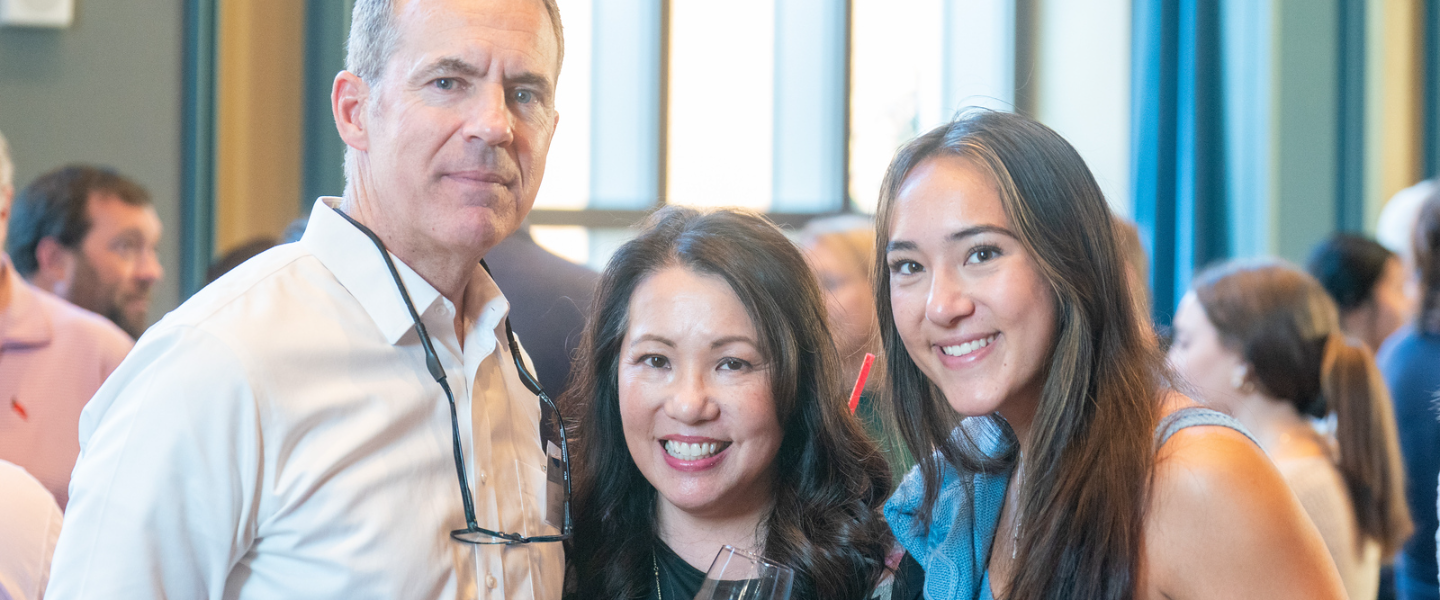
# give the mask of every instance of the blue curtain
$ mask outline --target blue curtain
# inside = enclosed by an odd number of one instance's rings
[[[1225,178],[1224,126],[1219,2],[1196,0],[1135,0],[1133,7],[1133,61],[1132,169],[1136,222],[1148,244],[1152,262],[1151,277],[1156,323],[1167,325],[1196,268],[1228,255],[1229,243]]]

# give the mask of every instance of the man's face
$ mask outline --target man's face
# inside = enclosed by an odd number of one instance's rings
[[[425,252],[481,254],[516,229],[533,204],[543,174],[546,155],[558,117],[553,104],[557,71],[557,42],[547,13],[539,0],[412,0],[397,7],[398,42],[379,81],[366,82],[370,87],[369,105],[362,109],[367,128],[360,158],[362,186],[372,195],[371,208],[392,243]]]
[[[75,268],[68,286],[67,299],[74,304],[107,317],[132,336],[137,338],[146,329],[151,290],[164,274],[156,253],[161,234],[161,223],[153,207],[129,205],[111,193],[93,192],[88,199],[87,210],[91,226],[74,255]]]

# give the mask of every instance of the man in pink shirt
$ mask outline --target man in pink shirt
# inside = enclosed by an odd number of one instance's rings
[[[33,474],[55,497],[61,508],[67,503],[69,478],[79,452],[78,431],[81,410],[134,344],[127,334],[107,319],[77,307],[28,284],[19,276],[6,254],[0,252],[0,460],[11,461]],[[0,135],[0,248],[5,240],[13,196],[13,167],[6,142]]]

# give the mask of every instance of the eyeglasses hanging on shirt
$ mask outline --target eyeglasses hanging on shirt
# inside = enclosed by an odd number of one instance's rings
[[[570,513],[571,468],[562,417],[558,408],[525,366],[507,316],[504,323],[509,348],[520,378],[527,389],[538,396],[542,407],[540,425],[542,443],[545,447],[547,486],[557,492],[563,480],[563,494],[558,505],[554,500],[555,493],[547,493],[546,510],[563,507],[563,522],[560,535],[526,536],[489,530],[478,525],[464,463],[455,398],[428,333],[384,244],[373,231],[343,212],[335,211],[363,233],[375,244],[390,272],[414,323],[424,353],[427,370],[444,391],[448,399],[452,424],[452,442],[455,463],[466,521],[466,528],[450,531],[451,538],[461,542],[475,544],[503,544],[507,545],[566,541],[572,537],[572,521]],[[558,449],[551,437],[552,422],[558,438]],[[563,479],[558,482],[554,474],[563,467]],[[489,272],[483,260],[479,264]]]

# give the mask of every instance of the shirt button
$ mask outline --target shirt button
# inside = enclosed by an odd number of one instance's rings
[[[485,485],[487,478],[485,471],[482,470],[478,472],[478,476],[480,484]]]
[[[485,581],[486,588],[494,589],[497,585],[497,580],[491,575],[487,574]]]

